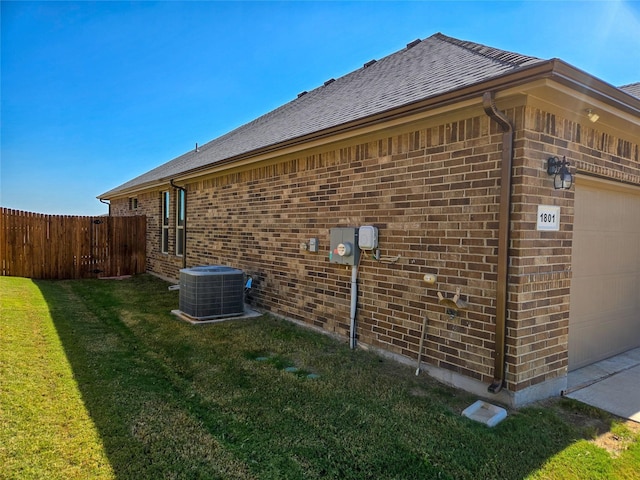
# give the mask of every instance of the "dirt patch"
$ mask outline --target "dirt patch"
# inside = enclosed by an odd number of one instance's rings
[[[631,443],[636,442],[640,439],[640,423],[618,417],[599,409],[568,398],[552,398],[541,402],[541,406],[552,409],[562,418],[577,429],[585,439],[608,452],[615,457],[628,448]]]
[[[591,441],[597,446],[606,450],[613,456],[617,456],[628,448],[630,444],[637,440],[640,436],[640,424],[636,422],[629,420],[624,421],[620,420],[615,429],[611,431],[607,431]]]

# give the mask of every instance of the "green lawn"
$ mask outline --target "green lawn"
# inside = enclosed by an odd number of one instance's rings
[[[38,281],[0,276],[0,479],[80,479],[315,478],[358,479],[585,479],[636,478],[640,469],[640,434],[637,428],[577,403],[560,399],[510,413],[506,421],[491,429],[462,417],[460,411],[477,399],[434,382],[425,375],[416,378],[412,369],[363,351],[351,351],[345,343],[271,317],[195,326],[179,321],[168,312],[178,306],[178,295],[155,277],[144,275],[125,280]]]

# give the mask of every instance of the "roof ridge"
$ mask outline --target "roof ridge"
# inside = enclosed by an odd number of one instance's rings
[[[517,67],[527,63],[527,62],[540,60],[539,58],[524,55],[513,52],[503,50],[477,43],[458,39],[450,37],[438,32],[432,37],[467,50],[473,53],[509,66]]]

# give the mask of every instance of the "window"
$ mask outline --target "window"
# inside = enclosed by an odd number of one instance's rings
[[[169,213],[170,195],[168,191],[164,191],[166,192],[162,192],[162,217],[161,240],[161,253],[168,253],[169,249]]]
[[[138,207],[138,201],[137,197],[129,197],[129,210],[136,210]]]
[[[186,214],[185,207],[185,190],[181,189],[177,189],[176,210],[176,255],[180,256],[184,255],[185,235],[185,218]]]

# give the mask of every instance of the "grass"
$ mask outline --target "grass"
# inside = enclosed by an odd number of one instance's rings
[[[0,315],[0,478],[235,479],[337,478],[342,479],[505,479],[636,478],[640,467],[640,432],[631,425],[573,401],[557,400],[512,412],[504,422],[491,429],[462,417],[459,413],[476,399],[430,380],[426,375],[415,377],[412,369],[363,351],[349,351],[347,344],[272,317],[193,326],[178,320],[168,312],[177,306],[177,292],[168,292],[166,283],[145,275],[126,280],[44,281],[0,277],[1,306]]]
[[[0,338],[0,448],[0,478],[45,478],[50,471],[54,477],[86,478],[90,476],[108,478],[114,475],[101,442],[100,435],[84,405],[81,394],[53,323],[45,300],[36,286],[27,280],[3,277],[1,281]]]

